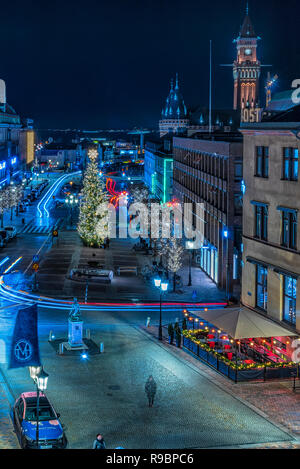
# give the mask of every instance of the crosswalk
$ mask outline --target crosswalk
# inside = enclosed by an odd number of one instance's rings
[[[42,226],[38,226],[32,221],[26,224],[18,230],[18,234],[43,234],[47,235],[51,233],[54,229],[58,229],[61,225],[63,221],[62,219],[58,219],[55,223],[47,225]]]

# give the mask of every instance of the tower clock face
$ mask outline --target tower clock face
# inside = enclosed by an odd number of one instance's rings
[[[248,48],[246,49],[245,50],[245,55],[248,56],[252,55],[252,49]]]

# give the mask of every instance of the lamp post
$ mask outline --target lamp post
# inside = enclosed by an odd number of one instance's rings
[[[77,197],[78,196],[71,195],[66,198],[66,203],[70,208],[70,221],[71,227],[73,224],[73,209],[77,206],[79,201]]]
[[[162,341],[162,297],[163,293],[167,291],[168,287],[168,283],[165,281],[163,281],[159,278],[158,278],[154,280],[155,286],[155,287],[159,288],[160,292],[160,310],[159,327],[158,340]]]
[[[36,417],[36,442],[37,450],[39,447],[39,406],[40,392],[46,391],[47,387],[48,379],[49,375],[44,370],[42,366],[38,367],[32,366],[29,369],[30,375],[34,382],[35,382],[37,389],[37,396]]]
[[[229,261],[228,244],[229,232],[227,228],[226,227],[223,231],[223,236],[226,241],[226,295],[227,301],[229,298],[229,280],[228,275],[229,265]]]
[[[194,243],[191,241],[187,241],[186,246],[189,251],[189,277],[188,286],[192,286],[192,251],[194,247]]]

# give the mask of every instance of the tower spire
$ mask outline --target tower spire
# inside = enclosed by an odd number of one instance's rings
[[[171,82],[170,83],[171,87],[171,91],[173,91],[174,84],[173,83],[173,78],[171,78]]]
[[[178,90],[179,88],[178,77],[178,73],[177,71],[176,76],[175,89]]]
[[[247,0],[246,5],[246,14],[248,17],[249,13],[249,1]]]

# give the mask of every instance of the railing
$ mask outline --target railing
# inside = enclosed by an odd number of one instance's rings
[[[299,364],[292,365],[288,364],[274,365],[258,364],[256,366],[241,369],[238,364],[228,363],[229,361],[222,360],[218,354],[203,348],[198,344],[183,335],[183,348],[185,348],[199,359],[209,365],[216,370],[236,383],[240,382],[257,380],[266,381],[272,379],[290,379],[295,377],[299,378]]]

